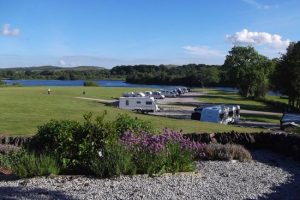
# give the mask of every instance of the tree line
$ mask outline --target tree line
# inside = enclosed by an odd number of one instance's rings
[[[126,82],[131,83],[148,84],[171,85],[183,85],[191,87],[201,86],[208,85],[217,85],[220,81],[220,66],[216,65],[192,64],[187,64],[189,65],[176,66],[158,65],[160,66],[150,65],[146,65],[124,66],[118,66],[111,69],[111,74],[119,74],[126,75]]]
[[[44,66],[42,67],[17,68],[12,68],[0,69],[0,79],[9,79],[13,80],[22,79],[34,79],[57,80],[86,80],[107,79],[121,79],[125,77],[115,76],[111,76],[109,69],[102,68],[98,67],[83,66],[72,68],[66,68],[51,66]]]

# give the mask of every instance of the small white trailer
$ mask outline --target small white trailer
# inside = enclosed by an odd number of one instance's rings
[[[191,119],[193,119],[208,122],[220,123],[222,124],[235,123],[239,121],[240,115],[240,106],[238,105],[216,105],[214,106],[208,106],[200,107],[196,108],[192,114]]]
[[[222,106],[210,106],[212,107],[207,107],[203,108],[202,113],[201,111],[201,116],[200,121],[208,122],[212,122],[224,124],[228,124],[229,122],[228,116],[229,110],[229,108]]]
[[[120,97],[119,100],[119,108],[123,109],[136,111],[144,113],[153,112],[155,112],[159,110],[158,106],[156,103],[155,99],[152,97]]]

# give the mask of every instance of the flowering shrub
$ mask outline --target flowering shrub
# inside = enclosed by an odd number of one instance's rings
[[[194,170],[194,158],[204,158],[204,145],[201,143],[195,142],[183,137],[184,136],[180,133],[172,130],[164,129],[162,133],[158,135],[154,135],[144,132],[139,133],[125,132],[121,137],[121,144],[123,144],[125,149],[131,153],[133,162],[136,167],[136,172],[141,173],[154,174],[168,172],[190,171]]]
[[[184,137],[182,133],[167,129],[164,129],[161,134],[155,135],[154,135],[144,132],[137,134],[130,132],[126,132],[122,135],[121,140],[121,141],[125,146],[127,149],[135,151],[144,151],[150,153],[157,153],[163,151],[161,150],[165,150],[168,143],[174,143],[179,145],[181,150],[184,150],[192,152],[193,156],[197,158],[202,158],[206,155],[204,153],[204,149],[205,145],[202,143],[196,142]]]

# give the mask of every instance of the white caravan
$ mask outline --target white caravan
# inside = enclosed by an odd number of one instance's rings
[[[201,121],[219,123],[223,124],[234,123],[238,121],[240,117],[240,106],[238,105],[214,105],[216,106],[199,107],[193,110],[196,111],[192,113],[191,119],[199,120]]]
[[[119,100],[119,108],[128,110],[132,110],[144,113],[153,112],[155,112],[159,110],[159,109],[154,98],[152,97],[120,97]]]
[[[228,116],[230,123],[235,123],[239,121],[240,117],[240,106],[238,105],[230,105],[226,106],[230,109],[229,110]]]
[[[220,106],[210,106],[212,107],[207,107],[203,108],[202,113],[201,111],[201,116],[200,121],[211,122],[219,123],[224,124],[228,124],[229,120],[228,117],[229,109],[228,107]]]

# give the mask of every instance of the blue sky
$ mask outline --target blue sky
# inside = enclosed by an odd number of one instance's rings
[[[0,0],[0,67],[20,67],[46,65],[74,66],[81,65],[95,65],[109,68],[120,64],[185,64],[190,63],[223,64],[225,56],[233,45],[252,45],[262,54],[272,58],[278,57],[280,53],[284,53],[286,47],[290,41],[298,41],[300,34],[300,0],[229,0],[225,1],[221,0],[85,0]]]

